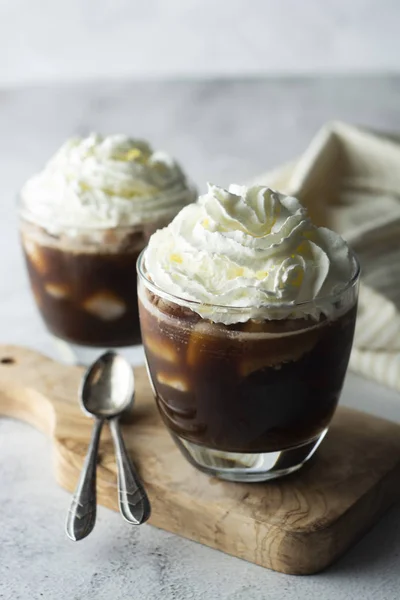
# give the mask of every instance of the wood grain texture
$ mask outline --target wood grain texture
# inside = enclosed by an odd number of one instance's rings
[[[144,480],[152,503],[151,524],[263,566],[290,574],[308,574],[322,570],[338,557],[368,529],[390,505],[400,498],[400,425],[346,408],[338,409],[330,430],[314,459],[299,472],[280,480],[263,484],[237,484],[216,480],[198,472],[185,461],[162,424],[158,415],[144,368],[135,369],[137,396],[134,413],[127,417],[124,427],[126,445]],[[80,368],[61,365],[30,350],[18,347],[0,346],[0,414],[26,421],[52,438],[54,445],[54,471],[57,482],[69,491],[74,490],[87,448],[92,423],[79,409],[77,394],[82,372]],[[98,470],[98,502],[117,511],[116,471],[109,428],[104,428]]]

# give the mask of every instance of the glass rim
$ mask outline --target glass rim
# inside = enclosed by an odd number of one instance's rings
[[[359,280],[361,271],[361,265],[353,249],[349,246],[350,255],[355,267],[355,271],[350,279],[346,282],[342,288],[334,293],[309,300],[299,302],[273,303],[266,303],[256,306],[230,306],[193,300],[167,292],[150,280],[145,272],[145,255],[148,247],[147,245],[140,253],[137,260],[136,267],[137,273],[139,277],[152,292],[161,297],[177,304],[184,303],[188,306],[201,306],[220,309],[224,311],[230,311],[234,312],[247,311],[252,308],[271,310],[292,310],[295,308],[331,302],[339,298],[347,291],[355,286]]]

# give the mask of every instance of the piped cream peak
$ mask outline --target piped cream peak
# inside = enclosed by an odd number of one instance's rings
[[[263,186],[247,187],[232,185],[227,189],[209,184],[207,193],[200,197],[196,203],[183,208],[168,227],[158,231],[152,236],[146,253],[145,264],[151,278],[156,285],[168,293],[200,303],[193,308],[204,318],[227,324],[254,318],[297,318],[311,315],[328,314],[333,307],[328,297],[341,290],[352,277],[355,267],[352,255],[345,241],[337,234],[325,228],[316,228],[308,217],[306,210],[296,198],[284,195]],[[242,308],[241,312],[229,311],[229,307]]]

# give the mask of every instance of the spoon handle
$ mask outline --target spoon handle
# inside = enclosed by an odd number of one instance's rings
[[[139,525],[145,522],[149,518],[151,510],[149,500],[142,483],[128,455],[122,436],[118,416],[109,420],[111,432],[115,447],[117,468],[118,472],[119,500],[119,505],[120,511],[125,520],[133,524]]]
[[[96,418],[94,425],[91,438],[87,453],[77,487],[68,512],[66,524],[66,532],[69,538],[74,541],[78,541],[86,537],[94,528],[96,517],[96,470],[97,458],[100,436],[104,420]]]

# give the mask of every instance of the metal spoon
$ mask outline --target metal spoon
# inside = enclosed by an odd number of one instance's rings
[[[96,518],[96,462],[101,431],[104,421],[108,419],[116,452],[119,494],[119,505],[122,516],[130,523],[139,525],[150,517],[150,503],[139,477],[127,453],[122,437],[119,424],[119,418],[122,412],[130,406],[134,399],[134,378],[132,368],[122,356],[110,351],[104,354],[89,368],[84,376],[80,392],[81,406],[84,411],[95,419],[92,435],[82,472],[67,516],[66,531],[69,538],[75,541],[81,540],[92,531]]]

